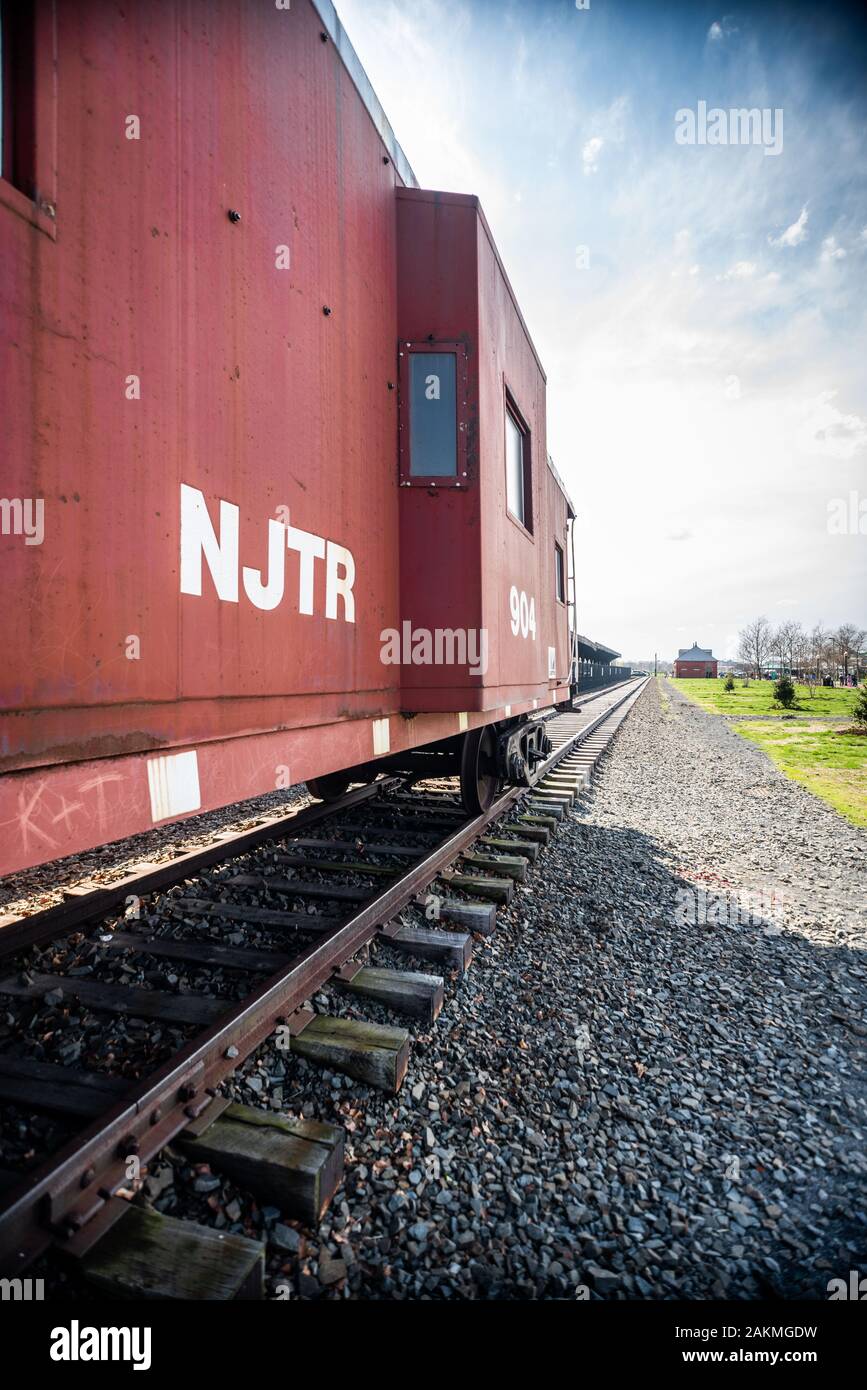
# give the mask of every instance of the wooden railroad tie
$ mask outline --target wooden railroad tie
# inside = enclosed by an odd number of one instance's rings
[[[515,881],[525,881],[527,872],[527,862],[523,857],[506,855],[490,856],[473,852],[466,852],[461,855],[462,864],[488,871],[499,873]]]
[[[510,904],[513,893],[513,885],[510,879],[498,879],[447,871],[443,871],[441,877],[444,884],[453,889],[458,889],[474,896],[489,899],[497,903]]]
[[[398,868],[357,861],[338,861],[311,859],[299,856],[276,853],[273,857],[274,862],[292,867],[310,869],[329,874],[357,874],[363,876],[386,877],[396,877],[402,871]]]
[[[504,834],[500,836],[487,836],[481,837],[478,843],[484,846],[508,853],[513,853],[521,856],[533,863],[537,861],[540,851],[538,843],[530,839],[513,838]]]
[[[291,1037],[291,1051],[311,1061],[349,1075],[361,1081],[392,1094],[397,1092],[405,1076],[408,1064],[410,1036],[405,1029],[385,1026],[347,1018],[316,1014],[298,1035]]]
[[[528,803],[530,810],[529,815],[521,819],[531,819],[547,826],[551,829],[556,829],[559,823],[565,819],[566,812],[563,806],[548,799],[537,799],[532,793]]]
[[[414,956],[440,962],[462,974],[469,968],[473,954],[473,939],[468,933],[445,931],[398,922],[381,929],[380,936],[392,946]]]
[[[292,957],[283,953],[252,948],[226,946],[216,942],[193,942],[152,936],[142,933],[115,931],[109,943],[102,943],[102,949],[130,949],[136,952],[160,958],[223,966],[227,968],[262,973],[271,973],[289,965]]]
[[[515,824],[522,835],[543,845],[548,844],[557,827],[556,819],[540,815],[524,814],[517,818]]]
[[[435,893],[430,895],[438,901],[438,917],[432,920],[446,920],[468,928],[485,937],[492,935],[496,926],[496,905],[492,902],[471,902],[456,898],[443,897]],[[414,904],[425,913],[429,902],[426,898],[417,898]]]
[[[199,1134],[182,1133],[175,1142],[193,1163],[206,1163],[258,1197],[263,1204],[279,1207],[281,1211],[314,1226],[322,1217],[342,1180],[344,1155],[344,1133],[341,1128],[311,1120],[297,1120],[249,1106],[232,1103]]]
[[[95,1072],[81,1071],[54,1063],[47,1063],[28,1058],[16,1058],[0,1053],[0,1100],[38,1110],[84,1119],[95,1118],[123,1097],[134,1083],[125,1079]]]
[[[263,1298],[265,1246],[255,1240],[130,1206],[80,1262],[81,1271],[98,1289],[113,1296],[151,1300],[184,1299],[219,1301]]]
[[[363,902],[371,897],[371,888],[360,889],[339,884],[328,884],[310,883],[296,879],[288,880],[270,876],[254,874],[239,874],[228,880],[229,884],[235,886],[263,888],[267,891],[278,892],[287,896],[319,898],[353,902]]]
[[[426,851],[419,847],[412,847],[388,842],[380,844],[364,845],[364,834],[360,834],[355,840],[318,840],[310,838],[301,838],[291,841],[293,845],[301,848],[344,853],[351,853],[357,856],[365,850],[373,853],[411,859],[418,859],[423,857]],[[274,860],[279,863],[290,862],[291,857],[275,853]]]
[[[547,802],[569,808],[573,805],[574,798],[571,792],[560,791],[542,784],[532,790],[532,800]]]
[[[107,984],[81,978],[46,974],[35,974],[27,984],[13,977],[0,981],[0,994],[37,999],[56,990],[61,992],[61,1004],[73,998],[94,1010],[135,1017],[156,1019],[165,1022],[205,1026],[229,1012],[233,1006],[231,1000],[189,995],[178,995],[155,990],[146,990],[124,985]]]
[[[358,997],[370,999],[393,1010],[418,1018],[428,1025],[434,1023],[442,1008],[444,997],[444,982],[442,977],[414,972],[404,972],[372,966],[363,966],[348,978],[336,977],[334,982],[341,988]]]
[[[200,925],[212,918],[225,919],[255,926],[265,926],[279,930],[283,929],[300,930],[322,933],[332,930],[342,919],[333,914],[294,913],[257,907],[246,907],[203,899],[182,898],[171,900],[172,914],[191,915],[200,919],[196,925]]]

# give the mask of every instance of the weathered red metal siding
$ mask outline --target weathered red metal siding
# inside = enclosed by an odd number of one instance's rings
[[[402,487],[400,500],[402,616],[416,627],[484,628],[488,633],[489,665],[483,676],[445,666],[405,668],[401,700],[407,709],[500,710],[523,702],[544,704],[557,681],[549,681],[548,649],[554,646],[560,686],[568,682],[568,626],[565,606],[555,602],[554,539],[565,548],[566,500],[547,465],[545,378],[476,197],[405,189],[398,192],[399,317],[403,350],[409,341],[459,341],[466,345],[468,364],[467,481],[459,490],[450,485]],[[510,517],[506,504],[505,409],[508,390],[529,430],[532,492],[531,529]],[[536,633],[512,632],[510,599],[511,586],[533,602]]]
[[[516,304],[485,219],[480,215],[477,227],[480,316],[488,331],[486,349],[480,360],[479,428],[481,443],[481,479],[484,502],[483,539],[483,619],[491,634],[491,665],[486,679],[490,695],[499,703],[514,703],[524,698],[544,701],[548,690],[546,633],[550,631],[554,592],[545,559],[552,548],[549,502],[546,427],[546,386],[544,373]],[[508,392],[529,430],[531,492],[531,531],[511,516],[506,505],[506,396]],[[511,587],[535,602],[536,634],[513,634],[509,599]]]
[[[566,599],[568,589],[569,519],[570,505],[559,482],[550,468],[546,467],[544,485],[547,495],[548,530],[539,557],[541,571],[539,579],[543,625],[541,629],[542,650],[546,655],[553,646],[555,675],[552,679],[549,672],[549,685],[552,690],[569,683],[571,664],[571,656]],[[555,544],[560,546],[563,557],[563,601],[557,598]]]
[[[3,487],[10,495],[45,497],[47,535],[41,548],[3,537],[6,591],[26,600],[11,604],[2,682],[4,765],[60,761],[381,709],[394,703],[394,675],[379,662],[379,631],[397,603],[393,463],[396,409],[393,391],[396,294],[394,267],[394,166],[383,162],[382,144],[331,43],[321,43],[319,18],[305,0],[288,11],[232,3],[132,5],[127,11],[94,0],[58,11],[58,190],[56,243],[0,207],[3,259],[9,270],[3,312],[9,465]],[[268,517],[285,504],[295,524],[349,546],[356,560],[356,624],[328,621],[319,592],[314,617],[293,612],[291,554],[284,602],[272,613],[219,601],[206,573],[202,598],[178,593],[179,483],[202,490],[215,517],[218,497],[239,504],[241,565],[265,566]],[[132,373],[141,379],[141,401],[126,400],[124,381]],[[123,136],[129,112],[141,119],[140,141]],[[141,660],[126,660],[125,638],[139,636]],[[290,247],[291,270],[274,267],[279,245]]]
[[[482,625],[481,561],[481,532],[483,505],[480,483],[478,404],[480,337],[476,248],[477,200],[472,197],[404,188],[397,193],[398,258],[398,302],[401,352],[406,353],[409,342],[460,342],[465,347],[467,360],[466,478],[457,489],[444,480],[434,489],[418,486],[400,488],[401,619],[416,629],[480,629]],[[407,710],[466,710],[483,708],[483,680],[453,666],[409,666],[403,666],[401,704]]]
[[[402,181],[367,107],[310,0],[281,9],[226,0],[157,0],[120,7],[109,0],[39,1],[38,203],[0,183],[0,325],[5,497],[45,499],[43,544],[0,534],[4,594],[0,708],[0,873],[126,835],[189,811],[157,814],[150,785],[158,754],[195,750],[201,811],[458,731],[457,710],[471,711],[461,727],[497,716],[496,699],[511,691],[514,713],[534,705],[549,686],[526,655],[517,679],[507,677],[507,651],[498,658],[498,693],[481,686],[477,701],[422,701],[438,714],[401,718],[400,668],[382,664],[380,633],[399,624],[397,392],[398,282],[395,190]],[[269,518],[277,517],[351,551],[355,562],[355,623],[324,616],[323,560],[317,560],[313,615],[298,612],[299,556],[286,553],[284,599],[270,610],[220,598],[204,564],[201,596],[180,592],[180,485],[201,491],[216,530],[221,499],[239,509],[239,567],[267,570]],[[496,543],[483,542],[485,480],[497,471],[475,445],[476,491],[440,509],[460,508],[465,539],[448,550],[426,613],[431,626],[499,624]],[[435,256],[441,298],[432,317],[429,288],[401,308],[423,337],[462,315],[481,409],[492,413],[489,385],[478,376],[475,199],[456,200],[465,220]],[[487,352],[528,352],[489,265]],[[544,409],[544,386],[524,362],[534,395],[534,412]],[[141,121],[141,139],[124,135],[130,115]],[[140,400],[126,398],[131,376],[140,380]],[[289,247],[290,269],[276,267],[280,247]],[[427,510],[425,545],[439,541]],[[141,657],[126,658],[133,636]]]

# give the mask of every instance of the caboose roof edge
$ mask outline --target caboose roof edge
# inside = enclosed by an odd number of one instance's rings
[[[333,42],[386,148],[399,175],[407,186],[418,187],[418,181],[397,139],[361,62],[353,47],[331,0],[311,0],[312,5]]]
[[[554,463],[549,452],[547,455],[547,465],[563,495],[567,504],[569,515],[574,519],[577,515],[575,508],[565,484]]]
[[[417,185],[410,189],[396,189],[397,197],[408,196],[416,199],[474,207],[501,274],[526,340],[535,360],[543,381],[547,384],[546,373],[499,252],[497,245],[478,196],[474,194],[466,194],[419,188]]]

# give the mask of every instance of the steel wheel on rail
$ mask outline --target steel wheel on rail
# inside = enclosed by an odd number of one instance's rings
[[[308,779],[305,785],[312,796],[327,803],[338,800],[349,789],[350,779],[345,773],[336,772],[318,778]]]
[[[464,737],[461,752],[460,784],[462,803],[469,814],[477,815],[489,809],[497,794],[500,783],[496,766],[496,744],[494,734],[489,726],[469,731]]]

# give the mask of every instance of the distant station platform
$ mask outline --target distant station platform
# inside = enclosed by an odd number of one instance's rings
[[[629,679],[633,673],[631,667],[614,664],[621,654],[607,646],[578,633],[577,642],[576,675],[579,692],[591,690],[622,680]]]

